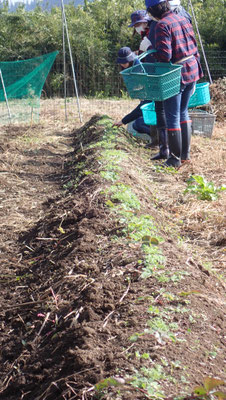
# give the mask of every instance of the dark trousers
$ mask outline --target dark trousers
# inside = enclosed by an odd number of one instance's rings
[[[136,119],[133,124],[133,128],[140,133],[148,133],[146,134],[150,135],[150,126],[146,124],[145,123],[143,117],[140,117]]]

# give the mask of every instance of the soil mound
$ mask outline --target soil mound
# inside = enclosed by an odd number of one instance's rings
[[[44,213],[33,226],[20,233],[15,249],[20,255],[20,267],[13,266],[13,258],[8,263],[9,274],[2,280],[2,295],[4,299],[1,310],[1,362],[2,366],[0,399],[46,400],[69,399],[127,399],[163,398],[179,395],[186,397],[197,383],[202,383],[203,375],[223,377],[223,356],[224,348],[223,323],[224,319],[223,282],[209,272],[191,249],[191,244],[178,239],[179,229],[161,202],[161,190],[157,199],[158,182],[184,188],[184,171],[179,175],[162,173],[161,179],[158,170],[149,168],[144,158],[145,150],[123,131],[117,137],[108,118],[95,116],[80,129],[71,132],[70,138],[73,142],[73,151],[68,154],[63,164],[63,171],[57,176],[62,188],[61,195],[50,198],[43,204]],[[223,248],[223,243],[213,243],[214,248]]]

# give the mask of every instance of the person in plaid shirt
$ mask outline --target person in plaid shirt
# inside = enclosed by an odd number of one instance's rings
[[[156,21],[153,20],[148,14],[146,10],[135,10],[131,15],[131,23],[128,27],[134,28],[137,33],[141,36],[142,40],[140,44],[138,54],[140,54],[148,49],[153,47],[152,43],[149,39],[150,28],[153,32],[153,30],[156,25]],[[157,120],[157,129],[159,145],[159,152],[150,159],[154,160],[167,159],[169,155],[168,142],[168,138],[166,124],[166,120],[163,102],[155,102],[155,108]],[[153,62],[156,60],[150,55],[141,61],[143,62]],[[152,143],[149,144],[145,147],[152,147]]]
[[[187,18],[170,10],[170,6],[167,0],[145,0],[147,10],[152,16],[158,20],[155,30],[155,45],[156,53],[154,54],[158,62],[170,62],[182,65],[181,76],[181,88],[180,93],[164,101],[164,107],[166,116],[168,132],[168,137],[170,156],[164,165],[179,168],[182,163],[190,160],[191,123],[188,112],[188,105],[190,97],[194,91],[195,87],[195,82],[203,76],[198,50],[192,25]]]

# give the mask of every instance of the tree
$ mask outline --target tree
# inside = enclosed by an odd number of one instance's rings
[[[197,20],[202,40],[205,46],[214,47],[222,50],[226,50],[226,4],[225,0],[215,0],[214,2],[211,0],[192,0],[192,2]],[[186,8],[189,4],[185,2],[184,4]]]

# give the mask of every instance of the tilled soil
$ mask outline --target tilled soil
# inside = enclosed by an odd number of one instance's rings
[[[26,128],[8,129],[0,138],[1,160],[1,254],[0,334],[1,352],[1,399],[49,400],[64,399],[141,399],[152,398],[140,380],[139,384],[131,386],[131,377],[144,377],[151,368],[162,372],[153,380],[153,388],[157,381],[165,394],[165,398],[188,394],[207,376],[223,378],[225,341],[224,320],[224,283],[209,271],[191,249],[191,237],[185,244],[178,244],[177,238],[179,233],[186,234],[187,224],[181,232],[175,216],[181,204],[172,188],[175,198],[167,211],[164,206],[164,186],[159,192],[158,204],[154,201],[156,188],[155,183],[160,175],[148,168],[143,159],[143,147],[124,146],[123,150],[129,154],[133,167],[125,166],[122,176],[126,184],[133,185],[142,198],[142,211],[155,217],[164,240],[160,248],[167,259],[166,268],[174,278],[158,281],[152,276],[147,279],[141,279],[142,263],[142,246],[125,238],[122,224],[106,205],[105,182],[99,175],[98,150],[92,145],[98,142],[104,133],[104,127],[97,125],[100,117],[95,116],[80,129],[64,132],[57,130],[52,134],[55,140],[44,144],[32,142],[30,148],[24,144],[27,137],[39,137],[38,132],[25,132]],[[158,318],[149,308],[152,301],[159,311],[168,310],[165,321],[177,324],[175,340],[147,331],[148,321]],[[124,383],[119,389],[110,386],[97,393],[94,387],[100,380],[117,375]],[[183,187],[185,170],[176,175],[163,176],[163,185]],[[142,167],[151,177],[150,187],[145,189],[136,169]],[[83,174],[76,168],[83,162],[92,173]],[[223,243],[212,242],[212,252],[222,250]],[[160,397],[157,385],[153,395]],[[119,240],[112,240],[116,235]],[[223,260],[219,257],[220,266]]]

